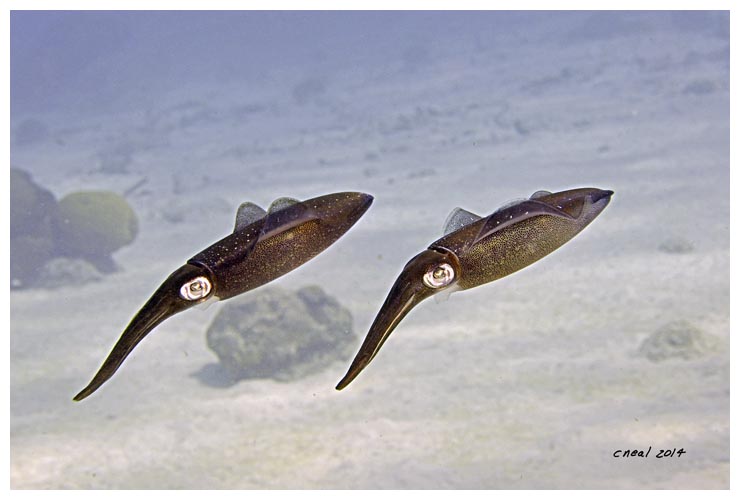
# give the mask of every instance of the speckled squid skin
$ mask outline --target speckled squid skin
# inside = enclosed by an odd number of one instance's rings
[[[300,266],[326,249],[347,231],[367,209],[372,198],[360,199],[361,193],[336,193],[297,203],[283,210],[281,220],[274,228],[265,228],[266,219],[260,220],[237,232],[231,234],[189,259],[188,263],[204,267],[212,273],[216,296],[223,300],[256,288],[277,278]]]
[[[609,202],[613,192],[594,188],[582,188],[555,193],[538,192],[530,198],[503,207],[485,218],[476,218],[473,214],[462,212],[464,220],[472,221],[434,242],[405,265],[372,324],[364,341],[345,375],[335,388],[340,390],[349,385],[372,360],[400,322],[417,304],[439,292],[469,289],[507,276],[537,261],[566,243],[597,217]]]
[[[571,220],[550,215],[538,215],[498,230],[475,244],[471,244],[477,234],[486,223],[492,226],[490,218],[482,219],[442,238],[431,244],[429,248],[447,248],[458,257],[461,269],[457,284],[462,289],[469,289],[507,276],[539,260],[569,241],[594,220],[604,207],[590,202],[588,197],[596,191],[592,188],[581,188],[547,195],[537,200],[552,206],[572,216]],[[516,205],[490,216],[505,221],[510,213],[520,211]]]

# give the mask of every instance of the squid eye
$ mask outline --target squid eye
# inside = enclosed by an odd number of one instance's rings
[[[444,287],[450,284],[455,278],[455,272],[451,265],[443,263],[426,272],[423,277],[423,281],[426,286],[434,289]]]
[[[206,277],[198,277],[183,285],[180,290],[180,294],[184,299],[192,301],[200,299],[207,296],[211,290],[211,283]]]

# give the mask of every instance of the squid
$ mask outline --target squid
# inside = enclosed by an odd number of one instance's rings
[[[245,202],[239,207],[233,232],[192,257],[166,279],[131,321],[91,382],[73,400],[80,401],[94,392],[114,374],[139,342],[165,319],[194,306],[212,300],[224,300],[254,289],[271,281],[300,266],[326,249],[350,229],[368,209],[374,199],[371,195],[358,192],[340,192],[302,201],[289,198],[279,198],[272,203],[267,211],[250,202]]]
[[[418,304],[427,298],[442,292],[448,293],[470,289],[507,276],[539,260],[566,243],[593,221],[605,209],[614,191],[592,188],[582,188],[553,193],[538,190],[530,198],[509,203],[485,218],[459,208],[454,209],[445,223],[444,236],[414,257],[406,264],[391,289],[350,367],[335,389],[340,390],[349,385],[371,361],[403,318]]]

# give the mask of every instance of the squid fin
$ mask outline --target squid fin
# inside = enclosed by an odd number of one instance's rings
[[[264,209],[251,202],[244,202],[239,207],[237,211],[234,230],[236,232],[257,221],[265,217],[267,213]]]
[[[530,200],[535,200],[552,194],[553,193],[545,190],[538,190],[530,196]]]
[[[482,217],[459,207],[457,207],[451,211],[444,224],[443,231],[443,237],[469,224],[481,219]]]
[[[292,198],[286,197],[282,197],[274,200],[271,204],[268,209],[268,213],[272,213],[286,208],[299,202],[299,200]]]

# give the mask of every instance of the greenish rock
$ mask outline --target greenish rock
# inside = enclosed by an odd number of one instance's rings
[[[133,242],[138,232],[138,218],[126,199],[116,193],[107,191],[82,191],[69,194],[59,201],[59,214],[56,233],[58,255],[63,256],[84,258],[97,266],[100,270],[110,270],[112,263],[111,254],[122,247]]]
[[[216,354],[224,370],[233,381],[250,378],[270,378],[282,381],[294,380],[320,371],[338,360],[344,360],[351,355],[356,339],[352,331],[352,314],[334,298],[328,295],[319,286],[309,286],[292,293],[273,287],[250,293],[225,305],[207,330],[207,344]]]
[[[666,324],[644,340],[640,348],[640,354],[650,360],[657,362],[673,358],[680,358],[686,360],[699,358],[716,349],[716,340],[708,336],[701,330],[686,320],[677,320]]]

